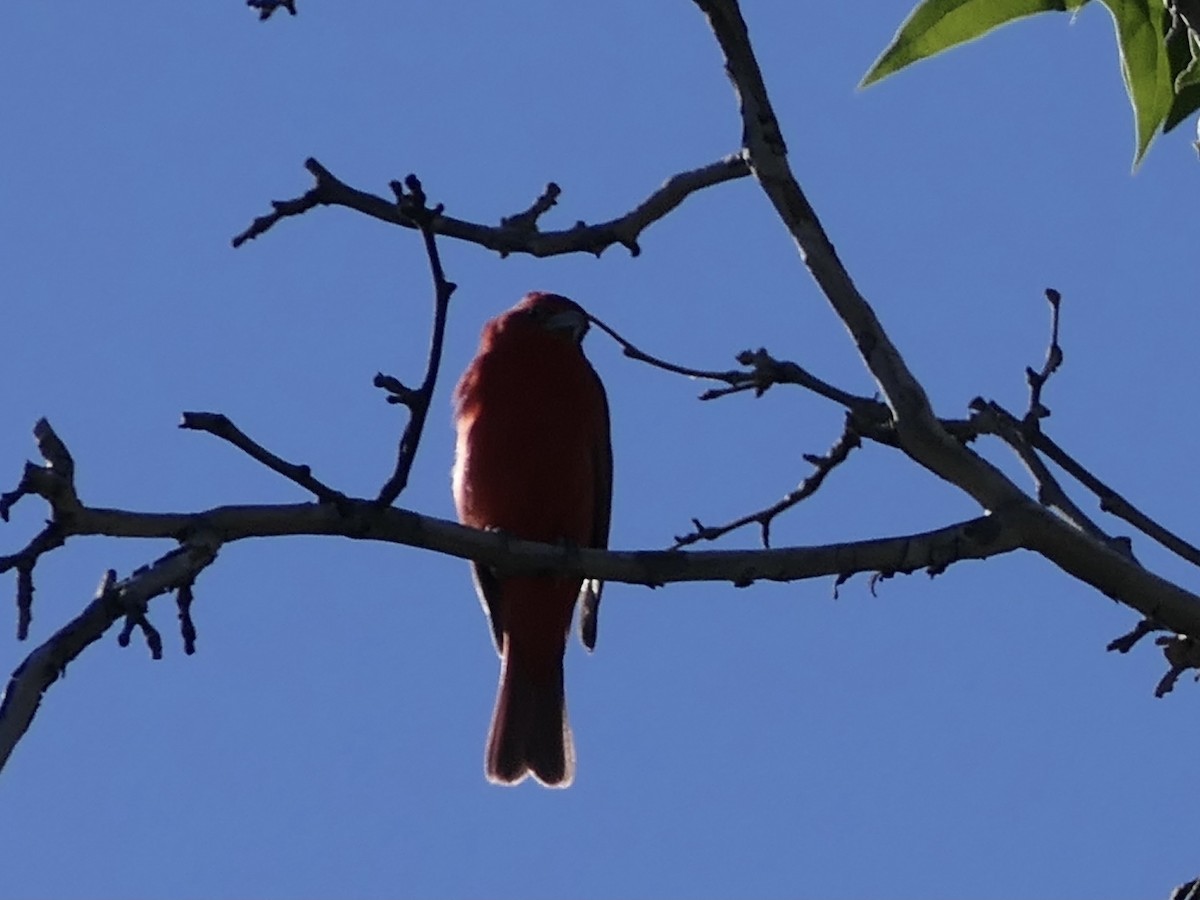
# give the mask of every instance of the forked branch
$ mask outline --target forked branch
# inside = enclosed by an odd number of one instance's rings
[[[757,524],[760,529],[761,540],[764,548],[770,548],[770,529],[775,518],[814,494],[821,486],[829,473],[847,459],[851,451],[861,446],[861,440],[853,421],[853,416],[848,414],[842,435],[825,455],[804,454],[804,460],[815,468],[812,473],[803,480],[799,486],[772,505],[719,526],[705,526],[697,519],[693,519],[695,530],[688,534],[676,537],[674,547],[679,548],[701,541],[716,540],[733,531],[751,524]]]
[[[14,671],[0,700],[0,770],[6,762],[15,746],[28,729],[39,707],[44,693],[65,671],[66,666],[124,616],[135,622],[144,615],[146,605],[151,598],[194,581],[196,575],[216,558],[218,544],[197,533],[183,546],[164,555],[150,565],[118,583],[111,569],[105,576],[93,600],[82,612],[29,654]]]
[[[740,587],[762,580],[789,581],[834,576],[842,580],[857,572],[938,571],[958,560],[987,558],[1019,548],[1018,533],[997,516],[986,516],[926,533],[814,547],[796,547],[765,551],[653,552],[614,552],[518,540],[501,533],[481,531],[380,504],[374,500],[338,496],[338,502],[279,505],[219,507],[194,513],[156,513],[89,507],[74,499],[67,517],[55,506],[66,494],[54,490],[45,496],[60,531],[59,545],[70,537],[91,535],[168,539],[182,544],[120,582],[110,572],[87,609],[34,650],[14,672],[0,704],[0,767],[29,726],[45,691],[80,652],[123,618],[126,624],[120,637],[125,644],[134,628],[142,629],[155,657],[161,653],[161,643],[146,614],[150,598],[175,590],[186,651],[194,649],[195,632],[189,612],[196,575],[213,562],[221,545],[248,538],[293,535],[333,535],[412,546],[485,563],[504,572],[569,575],[652,586],[681,581],[725,581]],[[48,423],[42,422],[38,430],[52,433]],[[280,461],[284,475],[293,465]]]
[[[1064,571],[1180,634],[1200,635],[1200,598],[1141,567],[1130,555],[1073,522],[1068,523],[1024,493],[1000,471],[947,432],[935,414],[926,393],[889,338],[874,311],[855,286],[790,168],[780,125],[774,114],[737,0],[693,0],[706,16],[725,58],[726,69],[740,103],[744,151],[755,178],[776,209],[809,270],[852,337],[861,358],[877,382],[890,411],[899,446],[912,459],[975,499],[985,509],[1015,517],[1025,546],[1041,554]],[[1053,350],[1041,380],[1048,378],[1054,367]]]
[[[417,389],[409,389],[392,376],[377,374],[374,383],[389,392],[388,402],[404,404],[409,410],[409,420],[399,442],[395,467],[392,474],[381,489],[376,502],[382,506],[390,506],[407,486],[409,475],[417,453],[439,374],[450,300],[457,286],[446,278],[436,243],[435,223],[443,213],[442,204],[430,209],[421,183],[415,175],[410,174],[403,185],[394,181],[391,186],[397,198],[397,206],[406,217],[416,223],[421,232],[431,271],[434,288],[434,315],[426,371],[421,384]]]

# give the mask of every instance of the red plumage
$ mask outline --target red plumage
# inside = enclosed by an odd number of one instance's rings
[[[456,388],[457,453],[453,476],[454,495],[460,521],[473,527],[497,529],[525,539],[607,548],[611,502],[612,462],[607,401],[602,383],[582,352],[581,341],[588,328],[587,315],[577,304],[559,295],[533,292],[484,327],[478,352]],[[531,773],[543,785],[565,787],[572,783],[575,761],[565,702],[562,660],[576,600],[582,597],[581,632],[589,650],[594,644],[600,585],[575,578],[500,576],[486,566],[472,564],[475,582],[501,658],[500,683],[487,746],[485,770],[490,781],[515,785]]]

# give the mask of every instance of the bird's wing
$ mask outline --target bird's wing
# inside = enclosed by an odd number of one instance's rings
[[[611,518],[613,462],[608,404],[603,386],[593,371],[593,376],[596,380],[601,402],[603,422],[596,441],[592,449],[592,464],[594,483],[593,506],[593,525],[589,546],[597,548],[608,548]],[[594,650],[597,636],[598,614],[603,582],[598,579],[585,579],[580,594],[580,638],[585,647],[590,651]]]
[[[503,643],[503,622],[501,616],[502,604],[500,603],[501,587],[494,571],[490,566],[477,562],[472,562],[472,572],[477,592],[491,625],[492,633],[497,653],[502,653]]]

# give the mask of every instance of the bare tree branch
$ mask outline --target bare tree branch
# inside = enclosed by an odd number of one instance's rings
[[[770,527],[775,517],[798,504],[818,490],[829,473],[848,458],[851,451],[861,446],[860,437],[853,423],[853,415],[847,415],[843,433],[824,456],[805,454],[804,459],[816,468],[796,489],[774,504],[720,526],[705,526],[697,519],[693,519],[695,530],[689,534],[675,537],[675,550],[703,540],[712,541],[746,525],[756,523],[760,526],[762,543],[765,548],[770,548]]]
[[[1061,296],[1055,289],[1047,289],[1046,294],[1052,312],[1050,340],[1042,370],[1025,369],[1030,391],[1029,409],[1019,424],[1019,431],[1027,447],[1039,451],[1096,495],[1100,501],[1100,509],[1122,519],[1193,565],[1200,565],[1200,549],[1170,531],[1142,512],[1118,493],[1095,477],[1042,431],[1042,421],[1050,416],[1050,411],[1042,402],[1041,395],[1046,382],[1062,366],[1064,355],[1059,341]],[[998,404],[990,403],[990,408],[996,413],[993,423],[1010,428],[1016,423],[1015,417]],[[1057,488],[1059,494],[1065,496],[1061,489]],[[978,398],[975,403],[985,402]]]
[[[224,414],[204,412],[184,412],[179,428],[207,432],[232,444],[263,465],[312,493],[319,501],[333,503],[345,499],[343,495],[312,476],[310,466],[289,463],[266,449],[246,435]]]
[[[743,351],[736,358],[749,369],[739,370],[699,369],[672,363],[646,352],[604,322],[592,316],[593,322],[621,346],[626,357],[687,377],[722,382],[729,387],[709,390],[699,396],[704,401],[738,392],[753,391],[759,396],[776,383],[800,386],[843,406],[853,414],[859,435],[889,446],[899,446],[888,407],[875,399],[847,393],[819,379],[794,362],[777,360],[764,349]],[[1039,483],[1051,488],[1054,497],[1063,499],[1074,522],[1092,522],[1070,499],[1038,459],[1029,456],[1029,445],[1041,452],[1096,494],[1101,499],[1101,509],[1121,518],[1195,565],[1200,565],[1200,550],[1150,518],[1109,486],[1099,480],[1041,431],[1037,416],[1020,422],[1000,405],[987,401],[1002,417],[1017,426],[1022,437],[1016,447]],[[1058,341],[1059,304],[1052,301],[1053,318],[1051,343],[1042,372],[1036,373],[1038,386],[1031,400],[1031,409],[1042,408],[1039,390],[1062,362],[1062,351]],[[971,419],[939,419],[941,426],[963,444],[976,438],[984,421],[975,416]],[[1128,556],[1131,548],[1124,539],[1111,539],[1093,523],[1084,530]],[[698,523],[695,535],[724,534],[725,525],[712,530]],[[730,523],[734,528],[757,520],[762,511]],[[998,433],[998,422],[983,428],[985,433]]]
[[[1036,371],[1030,367],[1026,367],[1026,376],[1030,391],[1029,406],[1024,421],[1027,428],[1036,428],[1039,421],[1050,415],[1050,410],[1041,403],[1042,390],[1049,379],[1061,366],[1064,358],[1059,338],[1061,295],[1057,290],[1050,288],[1044,292],[1051,307],[1052,314],[1051,323],[1051,336],[1046,359],[1041,370]]]
[[[94,599],[81,613],[28,655],[13,673],[0,701],[0,770],[4,766],[16,744],[27,731],[40,705],[44,693],[65,671],[66,667],[89,645],[100,638],[114,623],[131,612],[144,614],[146,603],[153,597],[193,581],[196,575],[216,558],[218,543],[197,534],[184,546],[169,553],[118,584],[112,571],[106,575]]]
[[[1107,645],[1106,650],[1110,652],[1128,653],[1143,637],[1160,630],[1161,626],[1148,619],[1143,619],[1129,632],[1113,640]]]
[[[875,399],[846,392],[820,379],[795,362],[777,360],[764,349],[742,351],[735,357],[747,370],[708,370],[692,368],[669,362],[642,350],[614,329],[595,317],[590,317],[595,324],[613,338],[623,349],[624,355],[657,368],[691,378],[724,382],[728,387],[707,390],[699,396],[699,400],[707,401],[737,393],[753,391],[757,398],[777,383],[799,386],[842,406],[853,415],[855,426],[861,436],[891,447],[900,447],[887,405]],[[965,444],[974,440],[979,431],[970,419],[940,419],[941,426],[957,440]]]
[[[501,222],[501,227],[527,232],[537,232],[537,223],[540,217],[556,205],[558,197],[561,193],[561,189],[555,182],[549,182],[544,191],[529,208],[512,216],[502,217]]]
[[[214,560],[221,543],[246,537],[291,534],[340,534],[347,537],[405,544],[493,564],[505,571],[587,576],[653,586],[680,581],[728,581],[743,588],[759,580],[787,581],[835,575],[842,581],[854,572],[912,572],[924,568],[935,574],[956,561],[985,558],[1018,549],[1017,534],[995,516],[977,518],[931,532],[841,544],[762,551],[654,552],[613,552],[528,542],[358,500],[349,518],[329,504],[262,507],[223,507],[188,516],[136,513],[112,510],[85,510],[79,533],[164,537],[198,527],[186,544],[119,584],[106,584],[83,612],[35,650],[15,669],[0,705],[0,769],[29,725],[45,692],[71,661],[132,608],[143,613],[148,599],[173,589],[188,591],[197,574]]]
[[[791,170],[779,123],[772,108],[737,0],[694,0],[709,22],[725,58],[726,69],[740,102],[745,154],[754,175],[790,233],[807,267],[853,338],[859,354],[879,386],[891,412],[899,447],[912,459],[973,497],[985,509],[1011,516],[1022,533],[1024,546],[1041,554],[1064,571],[1180,634],[1200,634],[1200,605],[1193,594],[1142,568],[1130,555],[1067,523],[1026,495],[1000,471],[947,432],[934,413],[926,393],[888,337],[870,305],[857,290]]]
[[[578,576],[649,586],[692,581],[726,581],[739,584],[759,580],[792,581],[852,571],[909,570],[933,564],[925,559],[923,547],[936,557],[983,558],[1016,549],[1020,544],[997,516],[986,516],[925,534],[851,542],[815,547],[794,547],[769,550],[704,551],[609,551],[524,541],[502,533],[480,530],[395,507],[380,508],[374,500],[350,497],[340,507],[327,504],[226,505],[192,513],[159,513],[84,507],[66,537],[95,536],[130,538],[191,539],[194,534],[210,534],[220,545],[250,538],[294,536],[336,536],[408,546],[485,563],[504,573]],[[956,548],[975,548],[957,556]]]
[[[820,379],[795,362],[777,360],[763,348],[754,351],[746,350],[736,356],[740,364],[750,367],[750,380],[757,395],[761,395],[771,386],[777,384],[789,384],[801,387],[842,406],[860,418],[890,428],[892,424],[890,412],[885,405],[876,399],[850,394]],[[703,400],[714,399],[722,393],[714,390],[701,396]]]
[[[416,223],[421,232],[429,263],[434,286],[434,319],[426,370],[421,386],[414,390],[404,387],[394,377],[377,374],[375,384],[390,391],[389,402],[405,404],[409,410],[409,419],[398,445],[396,464],[393,473],[381,489],[376,502],[383,506],[391,505],[406,487],[420,442],[439,373],[450,300],[457,286],[446,279],[436,244],[434,225],[443,212],[442,204],[428,208],[426,195],[418,178],[410,173],[403,185],[393,181],[391,186],[397,198],[397,206],[405,216]]]
[[[1018,549],[1017,534],[996,516],[982,517],[924,533],[839,544],[762,551],[652,552],[613,552],[523,541],[499,533],[482,531],[357,499],[348,517],[329,504],[218,508],[190,515],[157,514],[85,509],[78,534],[105,534],[114,536],[167,537],[196,528],[186,544],[125,581],[103,590],[82,613],[38,648],[15,670],[0,706],[0,767],[27,728],[46,689],[56,680],[65,666],[132,608],[144,610],[146,601],[160,593],[190,585],[198,573],[214,560],[219,545],[244,538],[301,534],[331,535],[404,544],[489,563],[507,572],[587,576],[651,586],[683,581],[727,581],[742,588],[760,580],[789,581],[837,575],[842,580],[855,572],[912,572],[923,568],[935,573],[960,560],[981,559]]]
[[[183,540],[183,545],[118,584],[111,573],[88,608],[29,655],[13,674],[0,705],[0,768],[29,726],[45,692],[68,664],[123,616],[127,622],[120,641],[125,645],[134,627],[143,629],[155,658],[161,656],[161,641],[146,617],[146,604],[152,597],[176,589],[186,651],[193,651],[195,635],[188,613],[195,576],[214,560],[220,545],[246,538],[291,535],[334,535],[408,545],[487,563],[504,572],[572,575],[653,586],[679,581],[723,580],[745,587],[759,580],[789,581],[834,575],[843,580],[857,571],[910,572],[923,568],[936,573],[957,560],[982,559],[1019,548],[1018,534],[996,516],[986,516],[926,533],[822,546],[761,551],[657,552],[614,552],[524,541],[500,533],[477,530],[362,499],[347,498],[338,503],[219,507],[192,514],[148,513],[78,506],[61,525],[61,537],[96,535]]]
[[[775,359],[763,348],[756,351],[744,350],[735,357],[747,370],[704,370],[671,363],[641,349],[610,326],[595,316],[588,316],[591,321],[621,346],[625,356],[663,370],[691,378],[723,382],[730,387],[710,390],[700,395],[701,400],[711,400],[734,393],[752,390],[759,397],[775,384],[796,384],[843,406],[862,417],[882,425],[891,421],[887,409],[880,401],[847,393],[821,380],[794,362],[781,362]]]
[[[122,617],[126,620],[118,641],[126,646],[134,629],[142,629],[154,658],[162,656],[161,638],[147,618],[147,601],[158,594],[175,590],[186,652],[194,652],[195,631],[189,613],[195,576],[214,560],[220,545],[247,538],[292,535],[334,535],[408,545],[483,562],[502,572],[572,575],[653,586],[679,581],[723,580],[742,587],[760,580],[788,581],[833,575],[842,581],[860,570],[889,574],[927,568],[932,574],[959,560],[985,558],[1019,548],[1018,534],[999,516],[986,516],[927,533],[823,546],[760,551],[661,552],[614,552],[518,540],[506,534],[476,530],[364,499],[345,497],[251,440],[227,421],[199,419],[191,423],[224,437],[278,473],[336,502],[282,505],[225,506],[194,513],[152,513],[84,506],[77,497],[73,481],[60,473],[74,473],[68,450],[44,418],[34,429],[48,465],[27,464],[18,495],[38,494],[50,504],[52,538],[36,539],[23,552],[3,559],[0,571],[16,568],[23,585],[38,557],[76,536],[162,538],[183,544],[119,583],[110,572],[93,602],[76,618],[30,654],[14,673],[0,705],[0,766],[29,726],[44,693],[70,661]]]
[[[69,452],[44,418],[35,423],[33,431],[36,443],[45,462],[44,466],[38,466],[30,462],[26,463],[21,480],[15,490],[0,495],[0,519],[8,522],[10,509],[26,495],[36,494],[52,501],[57,508],[66,512],[78,504],[74,486],[74,462]]]
[[[589,320],[613,339],[622,349],[625,356],[632,359],[672,373],[682,375],[689,378],[721,381],[733,385],[745,385],[753,375],[741,370],[703,370],[672,363],[652,355],[640,349],[599,318],[589,314]]]
[[[32,619],[32,606],[34,590],[33,571],[41,556],[61,546],[65,542],[61,527],[53,521],[48,524],[18,553],[0,557],[0,574],[15,568],[18,574],[16,599],[18,612],[17,640],[26,640]]]
[[[519,214],[500,226],[486,226],[446,216],[437,216],[431,226],[435,234],[474,243],[505,256],[511,253],[527,253],[539,258],[583,251],[598,256],[611,245],[620,244],[636,256],[640,251],[637,239],[647,227],[667,215],[692,193],[749,174],[749,167],[740,155],[734,154],[702,167],[674,175],[633,210],[618,218],[592,225],[580,222],[570,229],[544,232],[530,224],[528,215]],[[272,202],[273,212],[254,220],[250,227],[232,240],[234,248],[261,235],[282,219],[304,213],[319,205],[343,206],[392,224],[415,229],[420,227],[393,202],[353,188],[343,183],[311,157],[304,165],[316,180],[316,185],[302,196],[291,200]]]
[[[1021,501],[1022,493],[1000,472],[942,429],[925,392],[886,333],[867,300],[858,291],[791,170],[780,125],[774,113],[737,0],[693,0],[705,14],[725,57],[726,69],[740,102],[744,152],[754,175],[792,237],[806,266],[853,338],[860,355],[876,381],[890,409],[901,449],[917,462],[969,493],[987,510]]]
[[[1115,490],[1093,475],[1088,469],[1078,462],[1040,429],[1029,438],[1032,445],[1099,498],[1100,509],[1125,521],[1183,559],[1200,567],[1200,549],[1171,531],[1143,512]]]

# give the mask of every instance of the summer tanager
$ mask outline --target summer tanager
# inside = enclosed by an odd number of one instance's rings
[[[586,547],[607,547],[610,523],[612,463],[608,406],[602,383],[582,352],[581,342],[589,326],[587,315],[576,303],[558,295],[537,292],[526,295],[516,306],[485,324],[478,352],[455,389],[457,440],[453,492],[460,521],[473,527],[491,529],[529,540]],[[486,565],[472,563],[473,576],[501,661],[499,688],[487,743],[485,765],[489,781],[516,785],[530,773],[544,786],[567,787],[574,777],[575,759],[565,702],[563,658],[576,599],[582,599],[581,634],[589,650],[593,648],[601,583],[570,577],[502,575]]]

